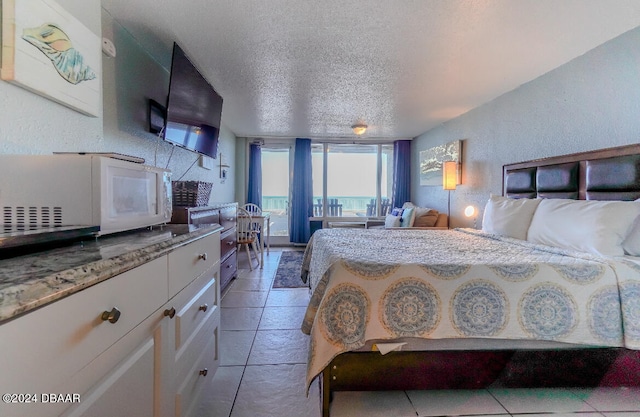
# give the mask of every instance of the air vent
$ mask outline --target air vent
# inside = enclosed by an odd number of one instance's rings
[[[35,225],[39,224],[38,217],[38,211],[36,207],[29,207],[28,212],[29,213],[28,222],[29,225]]]
[[[18,226],[24,226],[31,228],[41,226],[62,226],[62,207],[15,207],[5,206],[3,209],[3,224]]]
[[[16,207],[15,210],[15,214],[14,218],[15,218],[14,224],[20,225],[24,225],[25,223],[25,208],[23,207]]]
[[[41,213],[42,225],[49,225],[51,221],[50,208],[48,207],[42,207]]]
[[[10,207],[5,206],[4,208],[3,206],[3,224],[11,224],[12,222],[12,208]]]
[[[53,208],[54,216],[54,225],[62,225],[62,208],[60,207],[55,207]]]

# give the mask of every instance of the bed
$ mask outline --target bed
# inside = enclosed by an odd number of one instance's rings
[[[362,390],[472,388],[498,384],[504,386],[573,386],[638,384],[640,365],[640,256],[640,203],[618,202],[640,198],[640,144],[508,165],[503,166],[503,196],[491,197],[485,209],[486,232],[469,229],[439,231],[349,230],[317,230],[306,250],[302,268],[312,294],[301,330],[311,336],[306,384],[321,375],[323,414],[328,417],[331,392],[341,390]]]

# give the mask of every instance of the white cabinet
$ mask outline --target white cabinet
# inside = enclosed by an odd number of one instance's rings
[[[0,325],[0,389],[3,393],[27,394],[37,401],[24,404],[25,395],[16,398],[17,403],[0,403],[0,416],[117,416],[121,415],[158,417],[183,416],[195,408],[205,377],[211,378],[218,366],[219,303],[219,251],[209,249],[204,257],[202,249],[220,241],[219,233],[214,233],[131,270]]]

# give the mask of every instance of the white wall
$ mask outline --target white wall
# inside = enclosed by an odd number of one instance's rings
[[[147,99],[152,98],[161,103],[166,103],[169,80],[169,70],[161,65],[140,46],[109,14],[102,10],[99,0],[58,0],[59,4],[100,37],[107,37],[113,41],[117,50],[116,59],[101,54],[103,68],[102,115],[98,117],[89,117],[7,82],[0,81],[0,154],[46,154],[56,151],[106,151],[123,153],[145,158],[147,164],[167,167],[174,172],[173,179],[209,181],[214,183],[211,199],[211,203],[235,201],[234,174],[232,167],[225,182],[221,184],[218,159],[213,160],[214,170],[200,168],[197,162],[192,166],[198,155],[180,148],[174,148],[148,132],[147,113]],[[235,159],[235,135],[223,125],[220,135],[220,151],[225,155],[225,161]]]
[[[452,227],[473,227],[473,221],[465,218],[462,212],[467,205],[473,205],[481,210],[477,225],[481,226],[482,210],[490,194],[502,194],[502,165],[545,157],[605,148],[640,142],[640,27],[606,43],[562,66],[488,103],[419,136],[412,141],[412,165],[419,168],[419,151],[454,140],[463,139],[463,184],[451,193]],[[447,192],[440,187],[419,186],[419,170],[414,167],[412,175],[412,199],[419,205],[433,207],[443,212],[447,211]]]

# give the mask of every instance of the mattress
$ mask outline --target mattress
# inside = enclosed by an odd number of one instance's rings
[[[583,346],[640,348],[640,265],[628,259],[600,257],[487,234],[471,229],[437,231],[328,229],[316,231],[306,251],[303,265],[311,290],[311,298],[302,326],[302,331],[311,336],[307,378],[309,384],[335,356],[348,351],[367,350],[386,342],[402,343],[394,349],[426,349],[429,344],[436,349],[465,349],[485,339],[487,348],[506,348],[505,340],[516,346]],[[422,346],[418,343],[404,344],[403,338],[428,341]]]

